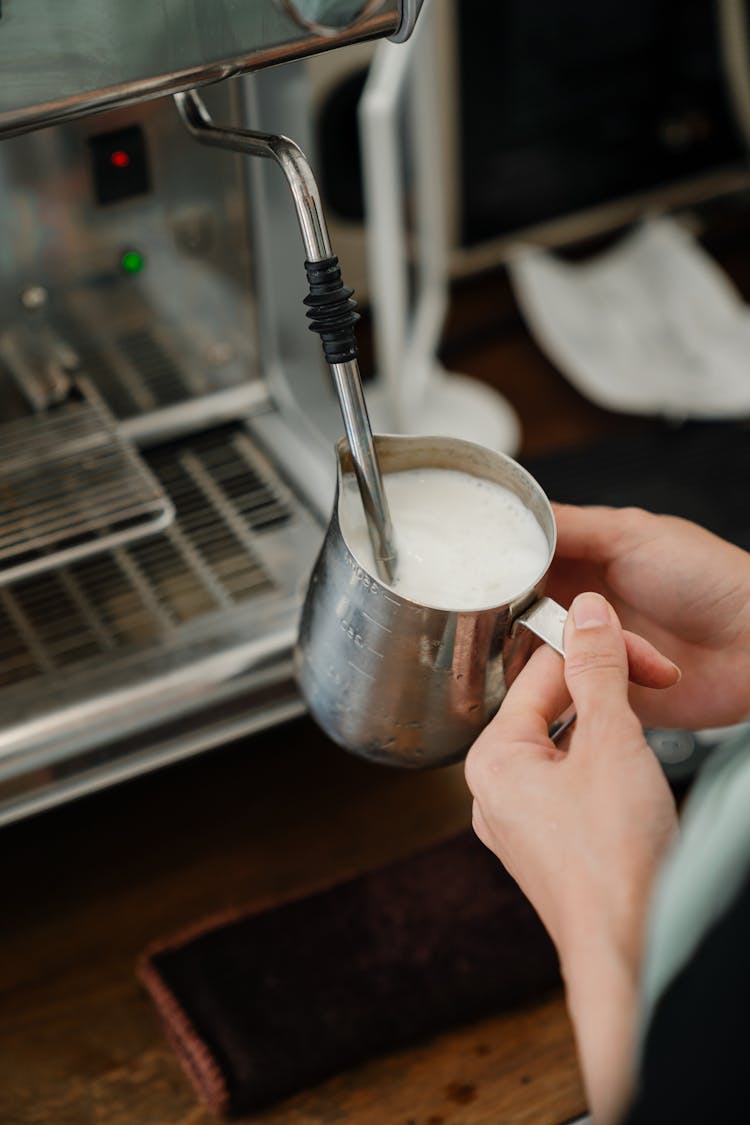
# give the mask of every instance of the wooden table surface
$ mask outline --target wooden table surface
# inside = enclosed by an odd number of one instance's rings
[[[460,766],[422,775],[390,771],[356,760],[331,745],[306,718],[4,830],[3,920],[0,947],[0,1120],[5,1124],[207,1125],[211,1118],[200,1109],[134,976],[134,960],[151,939],[234,905],[303,893],[409,853],[463,829],[470,823],[470,808]],[[554,996],[539,1006],[486,1021],[354,1070],[252,1119],[265,1125],[348,1121],[363,1125],[452,1125],[508,1121],[555,1125],[584,1108],[569,1025],[560,996]]]
[[[460,766],[426,774],[398,773],[357,761],[330,745],[306,718],[2,830],[2,932],[0,936],[0,1121],[5,1125],[206,1125],[211,1119],[200,1107],[165,1041],[153,1011],[134,975],[135,958],[150,941],[231,906],[299,894],[399,858],[469,826],[470,805]],[[497,1125],[506,1122],[558,1125],[585,1110],[570,1026],[560,993],[542,1003],[462,1029],[357,1068],[253,1118],[260,1125],[307,1125],[346,1122],[362,1125]],[[524,453],[535,454],[643,423],[597,411],[562,380],[521,329],[501,275],[468,285],[449,323],[446,365],[500,386],[519,411],[524,428]]]

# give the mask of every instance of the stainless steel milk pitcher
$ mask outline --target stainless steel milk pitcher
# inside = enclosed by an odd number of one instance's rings
[[[547,538],[548,556],[542,573],[528,575],[528,583],[511,602],[474,611],[436,609],[401,596],[359,563],[350,550],[342,529],[341,504],[345,482],[355,471],[345,439],[339,442],[337,487],[331,520],[305,596],[294,665],[300,689],[313,718],[334,741],[351,752],[382,763],[412,768],[444,765],[460,759],[501,704],[508,686],[530,654],[534,633],[561,652],[565,611],[542,593],[555,548],[556,530],[549,500],[532,476],[510,457],[464,440],[446,437],[380,435],[374,438],[383,473],[424,467],[457,470],[501,484],[516,493],[536,517]]]

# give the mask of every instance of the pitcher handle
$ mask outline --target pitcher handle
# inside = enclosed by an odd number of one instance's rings
[[[564,657],[563,634],[567,611],[551,598],[544,596],[535,602],[517,618],[515,624],[523,626]],[[552,741],[557,743],[576,721],[577,714],[571,707],[564,715],[550,725],[549,736]]]
[[[543,596],[517,617],[513,625],[523,626],[546,643],[561,655],[565,656],[563,641],[564,626],[567,616],[567,611],[550,597]]]

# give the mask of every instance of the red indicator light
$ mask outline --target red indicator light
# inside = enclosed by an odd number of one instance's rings
[[[130,163],[130,156],[126,151],[119,149],[113,151],[110,156],[110,162],[112,166],[121,169],[127,168]]]

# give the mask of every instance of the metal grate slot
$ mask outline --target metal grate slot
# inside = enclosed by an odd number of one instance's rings
[[[288,517],[288,508],[259,475],[248,473],[246,456],[251,447],[249,441],[241,434],[235,436],[231,442],[224,445],[209,447],[202,451],[203,462],[226,497],[248,521],[249,526],[256,530],[264,529],[283,524]]]
[[[255,536],[292,518],[288,503],[259,471],[254,450],[244,430],[231,425],[154,450],[145,458],[175,509],[175,520],[166,530],[147,539],[79,561],[48,574],[35,576],[0,589],[0,688],[133,645],[146,646],[164,643],[187,623],[274,591],[274,584],[254,551]]]
[[[141,414],[141,408],[133,388],[129,386],[114,369],[112,364],[105,355],[92,341],[88,334],[83,333],[79,336],[73,329],[66,329],[68,337],[74,345],[80,360],[81,368],[95,383],[99,392],[116,418],[124,419]]]
[[[39,414],[0,426],[0,584],[7,583],[164,529],[173,516],[172,507],[135,450],[118,436],[113,420],[91,386],[82,379],[65,403]]]
[[[116,418],[122,421],[152,410],[181,403],[196,394],[206,393],[211,389],[206,378],[193,385],[157,338],[146,328],[133,330],[96,342],[89,326],[82,326],[74,316],[61,313],[58,318],[60,333],[73,348],[79,359],[80,368],[93,382]]]
[[[136,545],[128,553],[149,583],[162,610],[172,624],[179,624],[216,609],[221,603],[203,577],[191,564],[191,559],[165,536],[158,541]],[[245,566],[249,563],[246,557]]]
[[[73,663],[97,654],[101,649],[97,636],[88,623],[82,616],[79,608],[66,586],[60,574],[35,577],[18,584],[14,591],[14,598],[17,620],[23,620],[36,642],[36,656],[41,666],[49,669]]]
[[[167,406],[183,401],[190,391],[180,371],[161,345],[149,331],[141,330],[120,335],[115,342],[156,406]]]
[[[100,634],[108,639],[102,646],[102,650],[118,648],[129,643],[144,644],[156,641],[160,635],[160,621],[134,578],[133,573],[123,562],[129,555],[123,551],[116,554],[109,554],[78,564],[70,569],[71,576],[80,590],[90,615],[98,622]]]
[[[0,682],[5,687],[33,677],[41,670],[34,658],[29,645],[25,642],[14,621],[4,605],[0,604]],[[8,597],[7,593],[0,589],[0,603],[3,601],[3,596]]]
[[[158,456],[151,458],[152,467],[172,499],[177,513],[179,529],[215,577],[221,588],[232,602],[243,600],[268,585],[268,577],[260,566],[248,567],[248,557],[252,557],[252,543],[243,532],[251,531],[253,514],[251,508],[243,511],[235,506],[222,487],[221,468],[231,463],[239,481],[244,481],[244,491],[255,491],[260,502],[265,502],[275,494],[232,445],[233,431],[225,429],[195,440],[176,457],[162,462]],[[219,527],[214,516],[216,510],[224,517]]]

